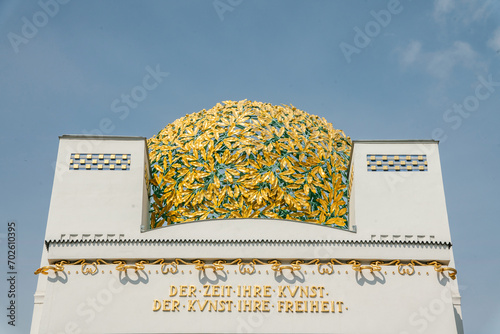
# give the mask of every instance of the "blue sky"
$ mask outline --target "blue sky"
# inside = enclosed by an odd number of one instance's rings
[[[30,324],[36,280],[33,272],[39,265],[50,199],[59,135],[103,132],[110,135],[153,136],[167,124],[186,114],[209,108],[221,101],[246,99],[279,104],[291,104],[307,112],[324,117],[353,139],[439,139],[443,176],[459,281],[466,333],[500,333],[500,320],[498,248],[500,182],[498,176],[500,161],[500,65],[500,2],[451,0],[425,1],[285,1],[233,0],[137,1],[78,1],[58,0],[26,1],[2,0],[0,4],[0,178],[0,231],[5,239],[8,220],[15,220],[18,226],[19,302],[19,326],[10,329],[2,319],[0,327],[11,333],[27,333]],[[157,81],[149,83],[150,90],[141,90],[144,77],[151,71],[159,72]],[[134,93],[136,99],[127,105],[122,97]],[[0,302],[8,301],[2,291]],[[0,291],[7,290],[3,279]],[[2,243],[1,255],[7,248]]]

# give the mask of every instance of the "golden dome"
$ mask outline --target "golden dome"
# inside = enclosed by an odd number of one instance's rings
[[[305,221],[347,229],[347,169],[350,157],[351,141],[341,130],[337,130],[323,118],[308,114],[291,106],[276,106],[266,103],[243,100],[219,103],[211,109],[187,115],[168,125],[148,141],[152,177],[151,228],[197,220],[239,218],[266,218]]]

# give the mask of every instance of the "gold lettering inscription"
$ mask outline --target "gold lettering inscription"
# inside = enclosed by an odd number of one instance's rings
[[[319,295],[320,298],[324,298],[324,286],[292,286],[286,285],[288,286],[278,286],[278,297],[283,298],[300,296],[300,298],[315,298]],[[286,294],[288,290],[289,295]]]
[[[200,311],[203,311],[205,308],[208,302],[208,300],[204,300],[206,301],[204,302],[202,307],[201,304],[199,300],[197,300]]]
[[[262,303],[262,311],[265,312],[270,312],[270,308],[269,307],[270,301],[268,300],[263,300]]]
[[[278,297],[281,297],[286,298],[286,296],[284,292],[285,287],[283,286],[279,286],[278,289]]]
[[[291,312],[298,313],[336,313],[335,306],[336,304],[340,314],[342,308],[343,302],[327,301],[317,301],[297,300],[293,301],[285,300],[278,300],[277,303],[277,309],[278,313],[286,312],[287,313]]]
[[[257,297],[257,296],[261,297],[261,287],[257,285],[255,287],[254,285],[253,297]]]
[[[243,300],[242,305],[243,303],[243,312],[247,312],[251,311],[251,300]]]
[[[157,311],[161,310],[165,312],[169,312],[180,311],[179,306],[181,305],[180,304],[179,300],[173,300],[165,299],[161,301],[157,299],[153,299],[153,306],[152,310],[156,312]]]
[[[315,313],[319,312],[319,302],[317,301],[311,301],[311,312],[317,312]]]
[[[192,296],[196,297],[196,286],[192,285],[190,285],[189,288],[189,292],[188,296],[190,297]]]
[[[262,311],[261,310],[261,301],[257,300],[255,302],[254,300],[252,312]]]
[[[296,286],[294,290],[292,291],[290,288],[290,286],[287,286],[288,289],[291,295],[291,297],[295,297],[295,295],[297,292],[299,288],[299,286]]]
[[[210,301],[209,304],[209,312],[213,311],[211,310],[217,311],[217,301]]]
[[[278,312],[282,312],[282,310],[284,306],[284,301],[278,301]]]
[[[301,301],[295,301],[295,312],[298,313],[302,313],[303,311],[302,306],[303,308],[303,303],[305,302]]]
[[[188,300],[188,311],[192,311],[194,312],[196,311],[194,307],[195,306],[194,302],[196,301],[194,300]]]
[[[178,307],[179,307],[180,303],[178,300],[173,300],[172,303],[172,311],[180,311]]]
[[[197,307],[200,312],[206,311],[211,312],[231,312],[232,310],[233,301],[227,300],[206,300],[202,302],[199,300],[188,300],[188,312],[196,312]],[[176,305],[179,306],[179,304]]]
[[[231,295],[232,290],[232,286],[216,285],[203,285],[203,296],[206,297],[230,297]],[[187,296],[189,297],[193,296],[196,297],[196,287],[191,285],[189,288],[189,292]],[[238,290],[237,291],[239,297],[240,295],[240,286],[238,286]],[[185,297],[187,295],[181,295]],[[250,294],[249,297],[251,297]],[[259,288],[260,290],[260,285]]]
[[[205,297],[210,297],[209,291],[210,289],[210,285],[204,285],[203,288],[205,289],[203,295]]]
[[[214,285],[206,284],[201,287],[194,285],[170,285],[168,291],[168,297],[176,297],[180,299],[153,299],[152,312],[179,312],[183,310],[189,312],[232,312],[232,306],[239,312],[271,312],[272,308],[274,312],[283,313],[343,313],[346,309],[343,301],[324,299],[327,294],[324,286],[292,285],[279,285],[274,288],[269,285],[239,285],[234,288],[230,285]],[[273,305],[270,300],[264,299],[274,297],[282,298]],[[239,297],[242,299],[228,300],[222,298],[231,297],[231,292],[235,293],[234,298]],[[196,299],[198,291],[203,295],[203,299]]]
[[[310,297],[313,298],[315,298],[317,295],[317,288],[316,286],[312,286],[311,289]]]
[[[342,313],[342,308],[343,302],[341,301],[339,301],[337,302],[338,308],[339,313]]]
[[[221,301],[223,300],[219,301],[219,310],[218,308],[217,312],[223,312],[225,311],[226,301]]]
[[[251,286],[243,286],[243,297],[251,297]]]
[[[153,305],[153,311],[157,311],[161,308],[161,304],[159,300],[155,299],[154,298]]]
[[[285,312],[293,312],[293,305],[294,305],[292,301],[285,301]]]

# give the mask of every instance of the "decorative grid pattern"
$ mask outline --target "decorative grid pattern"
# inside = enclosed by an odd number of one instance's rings
[[[131,154],[90,154],[72,153],[70,158],[69,165],[69,170],[130,170],[131,158]]]
[[[427,171],[428,169],[427,159],[426,155],[391,155],[371,154],[367,154],[367,171],[376,172],[384,171],[403,172],[418,172]]]

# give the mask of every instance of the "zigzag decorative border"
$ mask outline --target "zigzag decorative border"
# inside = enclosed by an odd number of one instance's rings
[[[439,245],[452,246],[452,242],[442,241],[422,241],[418,240],[414,241],[406,240],[332,240],[287,240],[259,239],[247,239],[243,240],[227,239],[220,240],[210,239],[122,239],[84,240],[80,239],[72,240],[65,240],[51,239],[45,241],[46,245],[55,244],[86,244],[123,243],[173,243],[184,244],[188,243],[203,244],[284,244],[286,245],[293,244],[375,244],[422,245]]]

